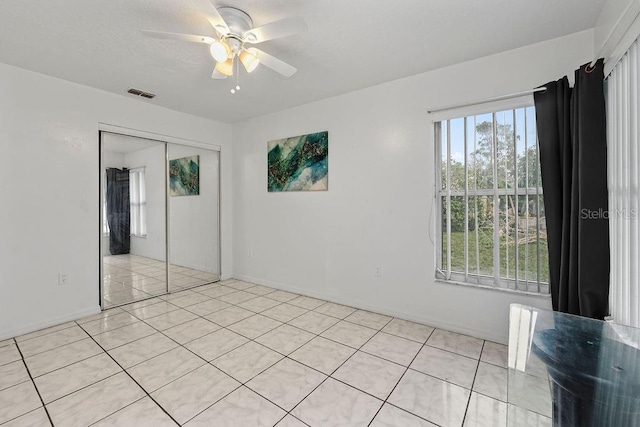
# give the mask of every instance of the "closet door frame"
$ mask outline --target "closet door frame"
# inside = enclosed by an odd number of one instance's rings
[[[170,243],[169,162],[169,144],[186,146],[218,152],[217,201],[217,237],[219,280],[222,275],[221,238],[221,166],[222,159],[221,146],[212,143],[208,143],[124,127],[100,122],[98,128],[99,160],[98,158],[99,180],[98,203],[99,211],[98,241],[99,277],[99,303],[101,310],[113,308],[131,303],[131,302],[105,307],[103,291],[103,275],[102,244],[103,234],[102,229],[103,219],[102,201],[103,175],[104,145],[102,141],[102,133],[110,133],[156,141],[164,145],[165,174],[165,247],[166,291],[163,295],[172,293],[170,281]],[[157,297],[157,295],[132,302],[142,301],[146,299]]]

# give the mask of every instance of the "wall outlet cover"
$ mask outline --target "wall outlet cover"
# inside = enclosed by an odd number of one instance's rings
[[[374,269],[374,275],[377,277],[382,277],[382,266],[376,266]]]
[[[69,284],[69,274],[67,273],[58,273],[58,285],[61,286],[65,286]]]

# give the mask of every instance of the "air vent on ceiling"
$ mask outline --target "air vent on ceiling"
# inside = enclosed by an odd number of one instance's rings
[[[133,88],[129,88],[127,92],[130,94],[143,97],[149,99],[153,99],[156,95],[152,93],[146,92],[143,91],[138,89]]]

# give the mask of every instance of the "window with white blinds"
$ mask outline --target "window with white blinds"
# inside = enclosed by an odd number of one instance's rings
[[[638,271],[640,261],[639,240],[640,225],[639,220],[639,174],[640,164],[638,123],[640,119],[638,104],[640,96],[640,61],[638,39],[612,71],[607,80],[607,129],[608,164],[609,218],[611,252],[610,283],[610,309],[613,320],[617,323],[640,328],[640,287]]]
[[[145,237],[147,232],[146,221],[146,195],[145,172],[144,168],[136,168],[129,171],[130,203],[130,233],[132,236]]]
[[[436,275],[439,279],[520,291],[547,294],[549,277],[546,227],[535,122],[535,107],[524,107],[444,120],[435,123],[437,186],[437,264]]]

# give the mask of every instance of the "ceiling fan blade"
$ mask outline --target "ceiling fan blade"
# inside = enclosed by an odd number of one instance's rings
[[[275,57],[255,48],[251,48],[247,51],[259,58],[261,64],[281,74],[286,77],[290,77],[297,72],[296,68]]]
[[[308,27],[303,18],[295,17],[272,22],[256,28],[254,28],[244,33],[245,42],[256,44],[269,40],[288,36],[301,33],[307,31]]]
[[[227,77],[227,76],[221,73],[215,68],[211,76],[212,79],[226,79]]]
[[[166,32],[153,31],[149,31],[143,30],[142,33],[150,37],[173,40],[179,40],[184,41],[201,43],[210,44],[216,41],[214,38],[206,36],[191,35],[185,34]]]
[[[204,15],[220,36],[228,34],[230,31],[228,26],[214,5],[210,0],[190,0],[200,11]]]

